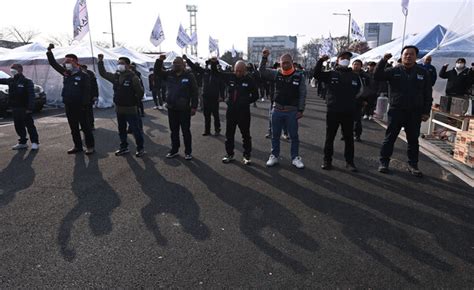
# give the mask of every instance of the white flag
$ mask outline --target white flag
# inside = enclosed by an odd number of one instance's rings
[[[197,32],[195,32],[197,31],[193,32],[191,36],[191,40],[190,44],[194,46],[197,46],[198,45],[198,41]]]
[[[332,56],[336,54],[336,53],[333,41],[331,36],[330,34],[329,38],[325,39],[322,40],[321,46],[319,50],[319,54],[320,56],[327,55],[331,57]]]
[[[233,44],[231,52],[231,55],[234,59],[237,55],[237,52],[234,47],[234,46]]]
[[[73,19],[73,24],[74,30],[73,32],[74,40],[81,40],[89,31],[89,27],[88,14],[87,9],[86,0],[77,0],[76,4],[74,8]]]
[[[177,41],[176,39],[176,41],[179,47],[183,49],[185,47],[191,43],[191,39],[182,26],[181,24],[178,31]]]
[[[364,36],[362,31],[354,19],[352,19],[351,28],[351,35],[352,39],[359,41],[366,41],[365,37]]]
[[[156,21],[150,37],[150,42],[155,46],[157,46],[161,44],[165,39],[164,32],[161,23],[160,17],[159,15]]]
[[[408,14],[408,10],[409,0],[402,0],[401,4],[402,8],[402,12],[406,17]]]
[[[219,50],[218,41],[217,39],[213,39],[210,35],[209,38],[209,49],[210,53],[215,52],[213,51],[217,51],[217,55],[219,55]]]

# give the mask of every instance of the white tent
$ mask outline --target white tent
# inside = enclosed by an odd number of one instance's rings
[[[47,102],[51,105],[62,105],[61,93],[62,87],[62,76],[55,71],[49,66],[46,55],[46,48],[38,44],[31,44],[24,47],[20,47],[12,50],[8,53],[0,54],[0,71],[9,72],[9,67],[14,63],[19,63],[23,65],[24,69],[24,74],[35,82],[43,87],[47,95]],[[151,62],[144,62],[144,56],[139,57],[130,51],[123,51],[119,54],[113,52],[113,51],[93,45],[94,57],[92,56],[90,44],[85,43],[63,48],[57,48],[53,50],[56,59],[60,64],[64,59],[65,55],[70,53],[78,55],[79,63],[87,65],[91,71],[95,69],[99,86],[99,98],[98,107],[104,108],[113,106],[113,93],[112,84],[99,76],[96,67],[98,53],[104,55],[104,62],[106,70],[112,72],[116,70],[117,62],[119,56],[125,56],[130,58],[132,62],[136,62],[138,70],[142,73],[142,77],[146,89],[148,84],[147,79],[149,73],[148,68]]]
[[[453,23],[449,27],[444,37],[438,46],[427,54],[432,56],[432,64],[437,68],[438,72],[445,63],[449,64],[448,70],[453,68],[457,59],[461,57],[465,58],[467,62],[467,66],[474,62],[474,5],[473,1],[465,1],[463,5],[454,19]],[[433,95],[435,102],[439,102],[439,97],[445,94],[446,80],[438,78],[433,91]]]

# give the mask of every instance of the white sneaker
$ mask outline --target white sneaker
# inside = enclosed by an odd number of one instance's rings
[[[279,163],[278,158],[276,157],[272,154],[271,156],[270,154],[268,161],[266,162],[266,166],[269,167],[271,167]]]
[[[364,115],[363,118],[365,120],[366,120],[370,117],[368,115]]]
[[[27,149],[28,147],[28,145],[26,144],[19,144],[19,143],[15,145],[12,148],[12,150],[16,150]]]
[[[158,108],[157,106],[158,110],[163,110],[163,106],[158,106]]]
[[[302,158],[299,156],[295,157],[292,161],[292,163],[295,167],[299,169],[303,169],[304,167],[304,163],[303,165]]]
[[[266,100],[263,98],[261,98],[261,102],[264,102]]]
[[[32,143],[31,146],[31,150],[38,150],[39,148],[39,144],[37,143]]]
[[[373,116],[369,116],[368,119],[369,120],[373,120]]]
[[[158,110],[160,108],[158,106],[154,106],[153,108],[154,110]]]

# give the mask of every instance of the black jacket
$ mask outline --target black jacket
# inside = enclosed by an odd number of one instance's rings
[[[228,91],[228,96],[226,100],[227,106],[227,113],[250,112],[250,104],[251,104],[258,100],[259,97],[258,88],[250,75],[246,75],[238,79],[234,73],[221,73],[227,85]]]
[[[56,61],[52,52],[48,50],[47,55],[48,61],[51,66],[54,69],[63,76],[63,86],[62,93],[63,103],[68,105],[79,106],[85,106],[89,105],[90,101],[90,93],[91,85],[88,74],[83,72],[77,68],[73,72],[68,71]]]
[[[327,108],[327,112],[335,112],[352,113],[356,111],[357,98],[362,86],[361,79],[357,74],[353,72],[351,68],[337,66],[335,70],[327,71],[323,71],[322,67],[323,65],[323,61],[321,58],[317,63],[314,70],[314,77],[327,84],[328,92],[326,96]]]
[[[0,84],[8,85],[9,101],[9,105],[13,108],[24,108],[33,111],[34,107],[35,95],[34,90],[34,86],[33,82],[22,74],[18,74],[13,77],[6,79],[0,79]]]
[[[203,90],[202,94],[204,102],[218,102],[219,98],[223,98],[224,94],[225,86],[221,74],[217,68],[218,67],[210,68],[212,69],[207,68],[205,69],[194,63],[189,59],[186,59],[186,62],[196,75],[202,75],[202,84]]]
[[[155,61],[154,72],[166,81],[167,93],[167,97],[166,97],[168,109],[175,110],[186,111],[184,110],[196,109],[198,105],[198,87],[194,75],[189,71],[184,71],[182,74],[178,75],[173,71],[167,71],[163,70],[163,61],[159,59]]]
[[[466,68],[458,74],[455,68],[451,69],[452,70],[447,71],[447,66],[443,66],[439,73],[439,77],[447,80],[446,91],[446,95],[455,96],[462,96],[468,94],[472,84],[474,80],[474,70]]]
[[[86,71],[89,77],[90,83],[90,102],[91,104],[95,102],[99,96],[99,90],[96,76],[94,72],[90,70],[88,70]]]
[[[375,81],[388,81],[390,85],[390,108],[419,112],[419,113],[429,115],[430,113],[433,99],[430,73],[424,69],[416,65],[409,70],[408,70],[402,65],[391,68],[386,68],[386,62],[383,58],[377,65],[375,71]]]

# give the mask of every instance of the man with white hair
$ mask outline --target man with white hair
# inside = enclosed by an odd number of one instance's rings
[[[272,113],[272,152],[266,164],[269,168],[279,163],[280,145],[280,139],[282,128],[287,126],[291,142],[291,155],[292,163],[296,168],[303,169],[304,165],[299,154],[298,119],[302,118],[305,107],[306,93],[306,85],[304,73],[300,71],[296,71],[293,65],[293,60],[290,54],[285,54],[280,57],[280,62],[281,66],[278,70],[265,68],[271,51],[264,49],[262,53],[262,59],[259,68],[260,73],[263,80],[275,81],[275,96]]]

